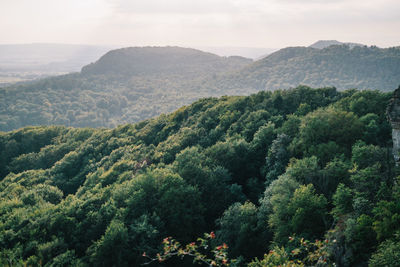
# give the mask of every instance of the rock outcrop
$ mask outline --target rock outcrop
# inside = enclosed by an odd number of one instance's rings
[[[399,88],[394,91],[393,96],[387,108],[387,115],[392,127],[393,151],[394,158],[396,163],[397,166],[400,160],[400,85]]]

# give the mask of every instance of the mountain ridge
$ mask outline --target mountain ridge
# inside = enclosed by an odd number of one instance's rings
[[[361,46],[350,47],[345,45],[333,45],[322,49],[318,49],[310,47],[292,47],[284,48],[242,69],[241,72],[227,78],[240,83],[244,88],[249,84],[258,90],[273,90],[294,87],[300,84],[304,84],[312,87],[327,86],[334,86],[341,90],[350,88],[367,89],[392,90],[397,87],[400,82],[400,47],[384,48]]]
[[[200,98],[227,95],[247,95],[262,90],[289,89],[301,84],[316,87],[335,87],[340,90],[352,88],[390,91],[398,87],[400,80],[400,47],[387,48],[369,47],[365,46],[351,48],[345,45],[335,45],[320,49],[305,47],[290,47],[282,49],[260,60],[254,62],[250,59],[239,57],[223,57],[193,49],[174,47],[157,47],[127,48],[110,51],[94,63],[83,67],[82,72],[14,85],[0,89],[0,130],[6,131],[29,125],[49,125],[53,124],[80,127],[113,127],[120,124],[136,122],[175,110],[181,106],[189,104]]]
[[[220,68],[229,67],[233,64],[239,65],[242,64],[244,65],[252,62],[253,60],[238,56],[222,57],[208,52],[204,52],[196,49],[173,46],[161,47],[155,45],[150,47],[128,47],[109,51],[94,63],[84,66],[81,71],[82,75],[101,74],[118,74],[136,76],[136,75],[173,74],[177,72],[183,72],[183,74],[193,73],[195,71],[203,71],[203,68],[207,67],[207,71],[221,71]]]

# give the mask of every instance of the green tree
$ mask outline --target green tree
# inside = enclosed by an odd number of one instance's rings
[[[322,236],[328,225],[327,216],[327,199],[322,195],[317,195],[313,186],[310,184],[306,186],[303,185],[296,189],[288,205],[288,212],[291,218],[289,220],[290,234],[294,233],[309,239],[317,238]]]
[[[228,250],[231,257],[237,257],[242,256],[249,259],[261,254],[266,249],[269,242],[268,229],[262,229],[258,223],[258,210],[256,206],[250,202],[245,202],[244,204],[236,203],[229,207],[218,221],[219,229],[216,233],[219,244],[224,242],[231,245]]]
[[[387,240],[383,242],[379,245],[378,249],[372,256],[369,262],[369,266],[374,267],[387,266],[391,266],[396,267],[400,266],[400,243],[397,238],[396,240]]]
[[[332,210],[333,215],[338,219],[342,216],[351,213],[353,210],[352,204],[353,202],[353,193],[351,189],[347,187],[343,184],[339,184],[335,193],[333,196],[333,203],[334,207]]]
[[[288,209],[288,206],[293,195],[295,190],[299,187],[299,183],[291,177],[285,174],[274,181],[269,185],[264,193],[264,197],[260,201],[260,213],[259,215],[261,219],[268,220],[268,223],[274,234],[274,241],[281,243],[285,243],[287,240],[283,237],[290,235],[291,230],[290,227],[289,222],[291,214]]]
[[[94,244],[92,248],[90,248],[91,252],[91,263],[97,266],[128,266],[127,257],[128,252],[129,248],[128,243],[128,230],[122,221],[113,220],[108,227],[103,237]]]

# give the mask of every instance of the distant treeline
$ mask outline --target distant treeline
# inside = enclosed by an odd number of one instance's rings
[[[110,51],[95,63],[85,66],[81,72],[8,87],[0,89],[0,131],[7,131],[30,125],[61,125],[79,127],[114,127],[120,124],[138,122],[142,120],[170,112],[182,106],[204,97],[228,95],[247,95],[262,90],[296,87],[299,83],[316,87],[333,86],[340,90],[349,88],[391,90],[400,84],[400,48],[381,49],[376,47],[351,47],[344,46],[332,46],[322,49],[299,47],[282,49],[256,62],[240,57],[222,57],[192,49],[173,47],[155,47],[127,48]]]

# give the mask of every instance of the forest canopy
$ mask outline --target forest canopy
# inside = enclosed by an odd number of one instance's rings
[[[229,256],[237,259],[238,266],[266,266],[271,257],[267,255],[269,249],[278,246],[283,254],[293,255],[289,237],[301,237],[309,240],[326,239],[331,241],[328,246],[330,262],[345,266],[365,265],[369,263],[373,266],[396,266],[395,259],[387,255],[400,251],[400,192],[397,168],[391,154],[391,129],[384,112],[392,94],[378,91],[347,90],[342,92],[330,87],[316,89],[300,86],[291,90],[263,91],[246,97],[240,96],[201,99],[172,113],[133,124],[127,124],[111,129],[71,128],[63,126],[29,127],[9,132],[0,132],[0,265],[91,266],[137,266],[145,262],[143,252],[154,255],[161,250],[163,239],[171,236],[184,244],[214,230],[217,244],[226,243]],[[165,266],[190,266],[192,260],[184,257],[183,260],[173,258],[161,263]]]

